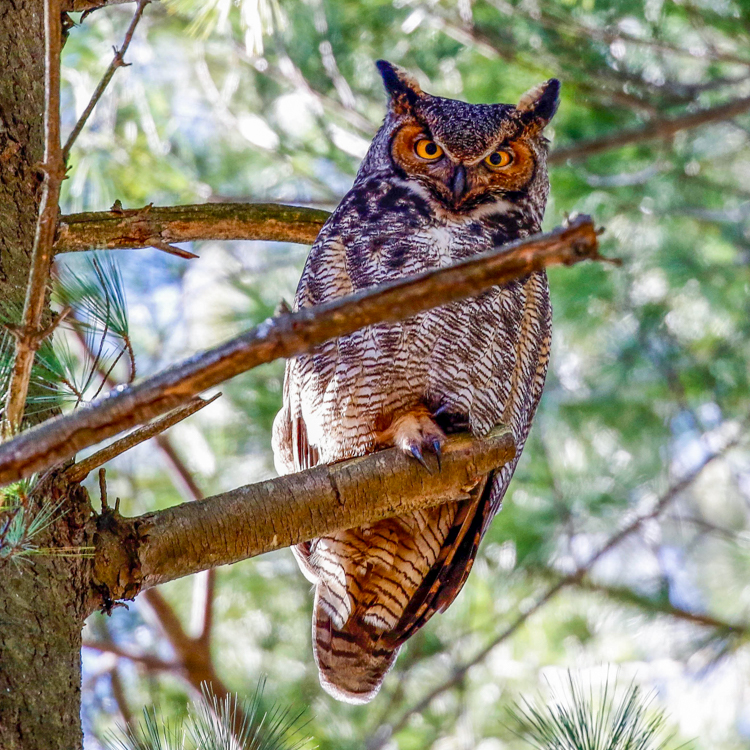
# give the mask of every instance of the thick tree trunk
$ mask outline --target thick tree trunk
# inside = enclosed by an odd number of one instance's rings
[[[85,526],[91,510],[85,490],[60,478],[44,482],[41,494],[45,502],[60,503],[67,512],[45,537],[37,540],[43,547],[66,548],[66,556],[40,553],[21,561],[0,563],[1,588],[0,593],[0,749],[5,750],[76,750],[82,746],[80,715],[81,667],[80,663],[81,631],[85,616],[83,592],[88,592],[89,566],[81,551],[92,543]]]
[[[80,722],[80,635],[83,622],[83,592],[88,589],[83,558],[39,554],[20,562],[0,561],[0,749],[5,750],[74,750],[82,745]],[[36,228],[41,177],[37,167],[44,159],[43,119],[44,101],[44,0],[1,0],[0,5],[0,298],[4,313],[20,318],[29,271],[29,260]],[[83,526],[90,513],[87,496],[79,487],[57,479],[45,482],[35,501],[60,503],[65,512],[39,543],[43,546],[77,548],[88,545]]]

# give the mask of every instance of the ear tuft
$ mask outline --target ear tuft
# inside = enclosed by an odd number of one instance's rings
[[[385,88],[391,98],[391,103],[394,109],[407,109],[414,105],[424,94],[416,80],[405,70],[385,60],[377,60],[376,65],[383,79]]]
[[[560,81],[553,78],[532,88],[523,94],[516,109],[525,119],[539,121],[543,128],[551,120],[555,113],[559,104]]]

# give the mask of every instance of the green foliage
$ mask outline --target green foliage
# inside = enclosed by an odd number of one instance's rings
[[[40,507],[31,502],[28,491],[36,480],[34,478],[0,488],[0,566],[9,561],[18,562],[32,555],[42,552],[35,541],[59,516],[60,504],[51,503]],[[63,549],[61,553],[69,552]]]
[[[309,746],[310,738],[299,737],[304,725],[301,721],[302,712],[294,713],[291,708],[273,707],[265,710],[262,699],[265,679],[261,679],[251,699],[241,699],[230,694],[221,700],[204,687],[201,697],[193,705],[184,721],[171,726],[156,708],[144,708],[142,721],[136,726],[123,728],[120,736],[111,736],[106,745],[112,750],[186,750],[191,747],[197,750],[301,750]]]
[[[597,696],[592,687],[585,689],[580,680],[569,671],[567,689],[563,695],[554,692],[546,705],[534,705],[524,700],[511,711],[516,733],[540,750],[665,750],[672,738],[663,736],[666,722],[665,712],[651,709],[652,697],[644,696],[640,687],[632,683],[617,700],[615,683],[606,682]]]
[[[128,380],[132,382],[136,373],[135,362],[129,330],[127,307],[123,282],[119,268],[111,253],[93,254],[88,255],[77,265],[63,265],[59,271],[56,289],[56,297],[60,305],[72,309],[71,324],[83,343],[82,366],[80,376],[71,381],[71,387],[80,402],[90,387],[98,379],[107,378],[123,355],[127,354],[130,367]],[[69,363],[71,358],[68,350],[60,358]]]
[[[70,308],[69,313],[54,337],[45,339],[37,352],[32,370],[25,412],[26,416],[43,414],[69,406],[75,407],[97,396],[102,391],[104,379],[110,375],[125,353],[129,363],[129,381],[135,378],[135,361],[129,331],[124,285],[118,266],[111,254],[89,254],[78,263],[59,267],[54,292],[54,300],[61,309]],[[0,306],[0,418],[5,401],[14,359],[14,340],[9,328],[20,323],[22,311],[2,302]]]

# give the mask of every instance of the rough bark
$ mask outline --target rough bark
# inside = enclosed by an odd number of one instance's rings
[[[40,553],[20,562],[6,561],[0,564],[0,740],[2,750],[75,750],[82,745],[80,713],[81,667],[80,661],[81,631],[86,613],[83,593],[88,589],[88,562],[78,550],[92,545],[89,528],[90,508],[85,490],[63,479],[45,483],[37,496],[40,501],[58,503],[67,511],[43,538],[35,539],[42,548],[67,548],[68,556]]]
[[[83,618],[84,565],[81,557],[35,555],[31,561],[0,563],[0,746],[5,750],[73,750],[81,747],[80,708],[80,635]],[[15,0],[0,3],[0,297],[5,313],[14,312],[20,317],[29,273],[29,261],[36,229],[42,176],[37,168],[44,158],[43,112],[44,108],[44,0]],[[64,482],[44,484],[37,501],[64,502],[67,512],[40,543],[46,546],[79,547],[86,544],[84,521],[88,519],[88,504],[84,490]]]
[[[42,177],[37,167],[44,159],[43,113],[44,109],[44,8],[42,0],[18,0],[0,3],[0,125],[0,289],[4,301],[10,302],[20,310],[23,304],[28,277],[29,255],[33,246],[38,210],[38,190]]]
[[[204,204],[167,207],[148,207],[132,210],[115,209],[108,212],[90,212],[62,216],[55,252],[60,253],[98,249],[118,249],[148,247],[180,242],[203,240],[266,240],[311,244],[329,215],[325,210],[272,204]]]
[[[286,547],[339,529],[350,528],[462,497],[483,475],[513,459],[516,449],[509,429],[500,426],[482,440],[463,435],[450,437],[445,445],[440,470],[429,471],[396,448],[243,487],[222,494],[133,518],[124,518],[112,510],[98,518],[92,576],[91,609],[111,607],[117,599],[132,598],[144,589],[216,566],[228,564],[280,548]]]

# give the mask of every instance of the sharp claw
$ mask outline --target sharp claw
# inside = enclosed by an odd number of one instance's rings
[[[431,441],[431,446],[437,460],[438,470],[441,471],[442,442],[437,438],[433,438]]]
[[[425,461],[422,452],[418,444],[413,444],[409,447],[412,454],[423,466],[430,474],[431,472],[429,467]]]

